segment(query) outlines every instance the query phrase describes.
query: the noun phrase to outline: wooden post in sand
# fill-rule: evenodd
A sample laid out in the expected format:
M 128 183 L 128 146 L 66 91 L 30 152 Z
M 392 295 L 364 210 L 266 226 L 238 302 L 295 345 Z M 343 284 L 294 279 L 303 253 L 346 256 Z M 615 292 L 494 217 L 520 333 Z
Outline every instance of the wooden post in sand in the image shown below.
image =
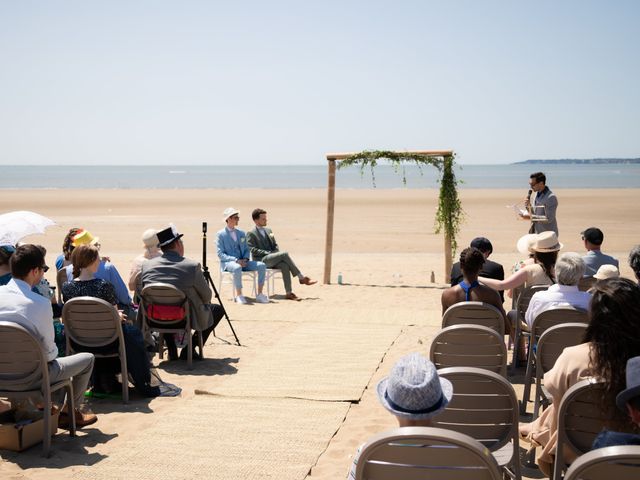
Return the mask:
M 336 165 L 336 160 L 328 157 L 327 155 L 328 165 L 328 183 L 326 235 L 325 248 L 325 257 L 323 283 L 330 285 L 332 256 L 333 232 L 335 201 L 335 187 Z
M 445 233 L 444 236 L 444 255 L 445 259 L 444 266 L 444 278 L 443 283 L 448 284 L 450 281 L 449 275 L 451 271 L 452 265 L 452 244 L 451 237 Z

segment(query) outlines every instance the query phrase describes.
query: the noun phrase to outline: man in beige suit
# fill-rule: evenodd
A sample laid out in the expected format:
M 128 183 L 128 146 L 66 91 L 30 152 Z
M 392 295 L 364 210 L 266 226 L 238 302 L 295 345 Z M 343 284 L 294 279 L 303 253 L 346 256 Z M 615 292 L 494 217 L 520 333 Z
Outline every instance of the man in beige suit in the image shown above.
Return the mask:
M 298 300 L 298 297 L 292 292 L 291 275 L 297 276 L 301 284 L 310 285 L 318 283 L 301 273 L 287 252 L 281 252 L 276 241 L 271 229 L 266 227 L 267 223 L 267 211 L 257 208 L 252 213 L 252 219 L 257 227 L 247 233 L 247 243 L 250 249 L 253 260 L 260 261 L 266 264 L 266 267 L 281 270 L 286 293 L 286 298 L 292 300 Z

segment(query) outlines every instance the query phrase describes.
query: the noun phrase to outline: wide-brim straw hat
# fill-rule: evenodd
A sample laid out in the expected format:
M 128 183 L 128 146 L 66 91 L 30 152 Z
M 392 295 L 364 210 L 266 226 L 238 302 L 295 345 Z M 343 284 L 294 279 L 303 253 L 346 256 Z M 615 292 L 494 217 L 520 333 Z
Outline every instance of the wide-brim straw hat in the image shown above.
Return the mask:
M 607 264 L 599 267 L 598 271 L 592 276 L 598 280 L 602 280 L 612 278 L 617 278 L 620 276 L 618 268 L 614 265 Z
M 548 232 L 543 232 L 537 235 L 536 239 L 532 243 L 529 249 L 530 252 L 539 252 L 541 253 L 558 251 L 563 248 L 563 244 L 561 244 L 558 240 L 557 234 L 552 231 L 546 231 Z
M 99 241 L 99 237 L 95 237 L 87 230 L 83 230 L 83 231 L 74 236 L 71 244 L 75 247 L 82 245 L 96 245 Z
M 530 248 L 533 243 L 537 238 L 537 234 L 526 234 L 520 238 L 517 242 L 516 249 L 517 247 L 518 252 L 522 254 L 526 254 L 530 253 Z
M 640 356 L 636 356 L 628 360 L 626 366 L 626 386 L 627 388 L 619 393 L 616 398 L 616 404 L 619 409 L 626 413 L 627 411 L 626 405 L 628 401 L 637 396 L 640 395 Z
M 415 420 L 423 420 L 435 416 L 445 408 L 453 396 L 453 387 L 450 381 L 439 377 L 435 365 L 430 361 L 418 353 L 412 353 L 401 358 L 394 366 L 389 375 L 381 380 L 376 387 L 379 400 L 383 407 L 393 414 L 397 416 Z

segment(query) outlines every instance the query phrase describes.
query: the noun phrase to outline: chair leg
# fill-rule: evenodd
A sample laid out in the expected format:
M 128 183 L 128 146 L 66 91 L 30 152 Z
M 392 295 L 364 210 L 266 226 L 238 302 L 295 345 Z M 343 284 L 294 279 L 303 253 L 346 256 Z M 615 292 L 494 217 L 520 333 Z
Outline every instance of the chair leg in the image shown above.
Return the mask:
M 44 399 L 43 424 L 44 422 L 43 447 L 43 457 L 48 458 L 50 454 L 51 442 L 51 428 L 52 418 L 51 411 L 52 405 L 50 392 Z
M 526 408 L 530 398 L 531 387 L 533 371 L 535 367 L 535 356 L 534 349 L 531 343 L 532 341 L 531 339 L 530 341 L 526 371 L 524 383 L 524 387 L 523 398 L 520 410 L 522 414 L 526 413 Z
M 65 387 L 67 391 L 67 399 L 68 411 L 71 412 L 70 419 L 71 424 L 70 426 L 69 435 L 73 437 L 76 436 L 76 428 L 75 409 L 76 407 L 74 397 L 73 387 L 70 381 L 69 384 Z
M 129 402 L 128 373 L 128 369 L 126 357 L 126 352 L 124 344 L 120 350 L 121 373 L 122 381 L 122 395 L 123 403 L 126 404 Z
M 189 326 L 186 331 L 188 336 L 187 341 L 187 346 L 188 350 L 187 355 L 187 360 L 188 364 L 187 366 L 189 370 L 193 370 L 193 343 L 191 330 L 190 326 Z

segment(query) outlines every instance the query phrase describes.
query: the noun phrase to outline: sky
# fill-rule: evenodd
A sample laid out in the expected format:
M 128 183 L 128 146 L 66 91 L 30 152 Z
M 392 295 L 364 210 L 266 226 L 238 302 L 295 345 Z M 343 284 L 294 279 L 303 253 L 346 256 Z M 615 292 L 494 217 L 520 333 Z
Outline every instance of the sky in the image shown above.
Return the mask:
M 58 1 L 0 0 L 0 164 L 139 164 L 190 165 L 323 164 L 327 153 L 380 149 L 403 150 L 454 150 L 460 164 L 508 163 L 530 159 L 616 157 L 640 157 L 640 44 L 637 33 L 640 16 L 640 2 L 575 0 L 501 1 L 496 0 L 436 1 L 323 0 L 319 1 L 134 1 Z

